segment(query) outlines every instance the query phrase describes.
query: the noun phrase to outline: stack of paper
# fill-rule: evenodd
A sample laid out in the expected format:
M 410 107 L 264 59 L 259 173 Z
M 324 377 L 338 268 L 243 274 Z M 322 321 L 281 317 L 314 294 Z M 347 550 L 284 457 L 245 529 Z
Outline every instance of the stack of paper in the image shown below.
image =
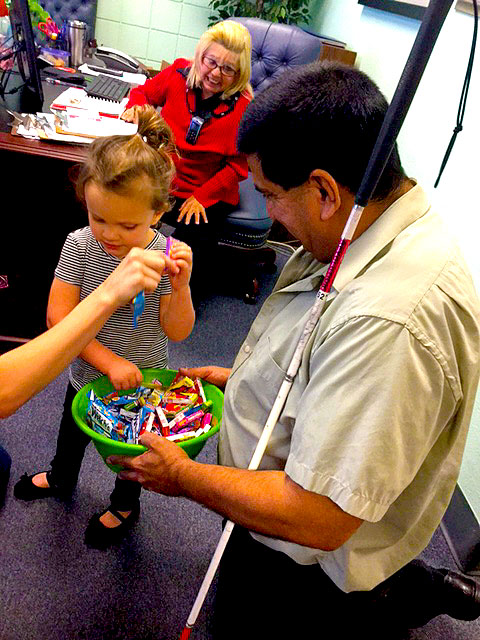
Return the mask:
M 126 122 L 117 118 L 106 117 L 90 112 L 84 112 L 68 108 L 61 119 L 56 118 L 55 123 L 56 133 L 61 134 L 91 139 L 108 136 L 117 135 L 134 135 L 138 128 L 137 124 Z
M 90 143 L 95 139 L 99 137 L 114 135 L 134 135 L 138 128 L 136 124 L 125 122 L 119 119 L 75 111 L 73 113 L 69 109 L 62 113 L 62 118 L 46 113 L 29 114 L 29 120 L 26 125 L 20 124 L 17 129 L 17 134 L 30 138 L 48 140 L 57 142 Z

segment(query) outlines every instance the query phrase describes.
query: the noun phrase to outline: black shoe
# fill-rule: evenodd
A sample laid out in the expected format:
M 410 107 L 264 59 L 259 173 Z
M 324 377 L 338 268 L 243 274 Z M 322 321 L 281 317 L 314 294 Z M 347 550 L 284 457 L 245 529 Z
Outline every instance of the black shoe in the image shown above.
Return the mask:
M 19 481 L 14 485 L 14 496 L 18 499 L 26 501 L 30 501 L 42 498 L 53 496 L 64 498 L 69 497 L 74 489 L 66 490 L 54 485 L 51 479 L 51 472 L 47 470 L 47 481 L 50 487 L 44 488 L 35 485 L 32 481 L 34 477 L 44 472 L 40 471 L 28 476 L 26 473 L 22 475 Z
M 445 570 L 444 581 L 444 612 L 451 617 L 460 620 L 470 621 L 474 620 L 480 616 L 480 585 L 474 580 L 466 577 L 461 574 L 449 570 Z
M 85 532 L 85 544 L 90 547 L 103 550 L 114 544 L 120 542 L 134 525 L 138 519 L 140 511 L 140 506 L 138 502 L 137 505 L 132 509 L 130 514 L 126 517 L 120 514 L 117 510 L 110 506 L 102 512 L 92 516 Z M 121 522 L 118 526 L 111 528 L 106 527 L 100 522 L 100 518 L 108 512 L 112 513 Z

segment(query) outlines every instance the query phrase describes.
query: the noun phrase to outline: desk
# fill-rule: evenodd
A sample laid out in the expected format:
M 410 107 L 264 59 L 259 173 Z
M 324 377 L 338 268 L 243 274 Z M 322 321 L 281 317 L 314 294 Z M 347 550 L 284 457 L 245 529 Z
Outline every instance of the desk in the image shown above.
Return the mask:
M 8 289 L 0 289 L 0 336 L 13 336 L 22 340 L 34 337 L 46 329 L 45 318 L 49 290 L 62 246 L 68 233 L 87 224 L 87 217 L 82 204 L 77 201 L 68 173 L 73 165 L 82 161 L 85 155 L 85 147 L 81 145 L 70 145 L 25 139 L 9 134 L 12 118 L 6 112 L 0 100 L 0 163 L 2 174 L 2 193 L 0 275 L 8 275 Z M 64 88 L 45 84 L 44 89 L 45 97 L 44 108 L 45 112 L 53 100 Z M 23 96 L 20 92 L 6 98 L 6 105 L 10 110 L 21 111 Z M 19 344 L 0 342 L 0 351 Z M 21 82 L 14 78 L 9 87 Z

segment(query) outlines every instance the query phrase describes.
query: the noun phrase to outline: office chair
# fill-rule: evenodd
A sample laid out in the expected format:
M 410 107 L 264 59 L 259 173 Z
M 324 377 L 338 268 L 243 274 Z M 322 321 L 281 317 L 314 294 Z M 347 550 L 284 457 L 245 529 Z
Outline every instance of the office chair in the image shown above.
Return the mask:
M 246 302 L 255 304 L 258 293 L 257 268 L 261 265 L 270 270 L 275 270 L 275 252 L 266 243 L 272 224 L 267 214 L 264 200 L 255 189 L 250 174 L 247 179 L 239 183 L 239 194 L 240 200 L 237 209 L 227 216 L 220 238 L 219 249 L 229 253 L 234 252 L 241 276 L 241 291 Z M 322 49 L 322 43 L 330 40 L 305 31 L 296 26 L 269 22 L 259 18 L 230 18 L 242 24 L 249 30 L 252 40 L 252 70 L 251 83 L 256 96 L 286 70 L 317 60 Z

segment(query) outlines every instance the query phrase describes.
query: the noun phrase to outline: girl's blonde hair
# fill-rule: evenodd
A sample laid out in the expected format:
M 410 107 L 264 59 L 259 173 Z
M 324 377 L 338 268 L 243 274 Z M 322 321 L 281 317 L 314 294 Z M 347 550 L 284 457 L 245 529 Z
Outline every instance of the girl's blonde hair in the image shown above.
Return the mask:
M 232 85 L 220 96 L 224 100 L 236 93 L 245 91 L 253 98 L 253 91 L 250 84 L 251 66 L 251 39 L 248 29 L 239 23 L 231 20 L 226 20 L 215 24 L 202 34 L 196 48 L 192 66 L 187 77 L 187 86 L 192 89 L 196 87 L 201 87 L 201 79 L 200 70 L 204 54 L 212 43 L 217 43 L 239 56 L 239 70 Z
M 80 168 L 76 180 L 76 191 L 79 198 L 85 202 L 85 186 L 90 181 L 106 190 L 121 194 L 127 194 L 134 180 L 145 175 L 149 180 L 152 188 L 151 205 L 154 211 L 168 211 L 171 207 L 170 189 L 175 170 L 171 155 L 175 150 L 172 133 L 168 125 L 152 106 L 147 105 L 135 110 L 138 117 L 138 132 L 130 136 L 114 136 L 99 138 L 90 145 L 86 160 Z

